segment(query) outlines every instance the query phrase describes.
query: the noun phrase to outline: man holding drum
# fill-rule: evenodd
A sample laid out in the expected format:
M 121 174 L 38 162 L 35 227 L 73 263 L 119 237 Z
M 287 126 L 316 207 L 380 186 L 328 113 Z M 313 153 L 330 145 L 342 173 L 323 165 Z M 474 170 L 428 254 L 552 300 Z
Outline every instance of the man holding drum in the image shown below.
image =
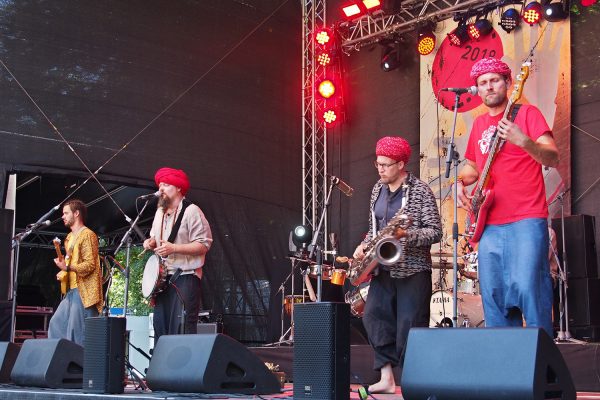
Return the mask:
M 211 229 L 201 209 L 184 197 L 190 186 L 189 179 L 184 171 L 171 168 L 160 168 L 155 175 L 155 182 L 159 189 L 160 197 L 149 238 L 144 241 L 144 248 L 153 251 L 167 270 L 166 289 L 153 297 L 155 307 L 153 324 L 155 333 L 154 339 L 156 343 L 161 335 L 182 333 L 194 335 L 197 331 L 198 314 L 201 302 L 200 283 L 205 257 L 212 243 Z M 183 312 L 185 316 L 185 324 L 181 326 Z
M 368 388 L 370 393 L 394 393 L 396 388 L 393 367 L 401 365 L 410 328 L 415 327 L 427 327 L 429 323 L 431 288 L 431 272 L 432 264 L 430 250 L 433 243 L 439 242 L 442 236 L 441 222 L 435 197 L 428 185 L 406 170 L 411 151 L 409 143 L 401 137 L 384 137 L 377 142 L 375 166 L 380 178 L 373 188 L 370 202 L 369 231 L 364 241 L 355 249 L 354 258 L 361 259 L 365 257 L 365 248 L 371 246 L 378 236 L 379 232 L 391 222 L 396 239 L 402 237 L 405 242 L 400 261 L 388 267 L 379 264 L 378 272 L 372 278 L 365 307 L 363 320 L 369 341 L 375 352 L 374 368 L 381 371 L 381 380 Z M 410 225 L 404 230 L 393 223 L 392 218 L 405 213 L 411 220 Z

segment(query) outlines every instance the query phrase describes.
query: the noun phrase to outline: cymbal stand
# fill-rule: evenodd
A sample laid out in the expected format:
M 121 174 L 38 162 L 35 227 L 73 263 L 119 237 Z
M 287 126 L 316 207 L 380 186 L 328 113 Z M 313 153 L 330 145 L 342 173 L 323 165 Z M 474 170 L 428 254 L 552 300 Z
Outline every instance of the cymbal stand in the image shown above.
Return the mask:
M 574 339 L 569 331 L 568 302 L 567 294 L 568 286 L 568 270 L 566 244 L 565 236 L 564 215 L 564 197 L 568 189 L 558 195 L 556 199 L 560 202 L 561 214 L 561 229 L 562 251 L 562 266 L 556 252 L 556 250 L 552 245 L 553 256 L 557 258 L 557 262 L 559 271 L 558 283 L 559 289 L 559 329 L 556 340 L 558 342 L 569 342 L 583 344 L 587 342 Z
M 293 327 L 294 323 L 293 312 L 293 303 L 295 299 L 292 297 L 292 302 L 290 312 L 290 325 L 288 329 L 284 332 L 285 324 L 284 325 L 285 317 L 285 302 L 286 298 L 285 293 L 285 285 L 291 277 L 291 292 L 293 297 L 294 293 L 295 279 L 294 274 L 296 267 L 296 261 L 302 261 L 294 257 L 290 257 L 291 265 L 291 269 L 290 273 L 284 280 L 280 286 L 277 293 L 281 292 L 282 296 L 281 305 L 281 312 L 280 316 L 281 322 L 281 336 L 277 342 L 267 344 L 265 347 L 272 346 L 279 346 L 283 344 L 293 344 Z

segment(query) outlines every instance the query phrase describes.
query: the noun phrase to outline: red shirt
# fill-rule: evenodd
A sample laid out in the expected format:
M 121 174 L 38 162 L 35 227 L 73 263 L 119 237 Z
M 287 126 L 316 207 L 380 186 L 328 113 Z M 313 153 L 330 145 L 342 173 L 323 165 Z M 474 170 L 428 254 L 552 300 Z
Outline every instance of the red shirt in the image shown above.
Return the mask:
M 494 193 L 494 198 L 487 219 L 487 224 L 502 224 L 514 222 L 527 218 L 547 218 L 548 214 L 544 182 L 540 163 L 536 161 L 520 147 L 506 141 L 497 154 L 490 171 L 490 177 Z M 465 153 L 465 158 L 476 163 L 481 174 L 487 158 L 491 138 L 503 113 L 493 117 L 487 113 L 476 118 L 473 124 Z M 545 133 L 552 133 L 539 109 L 531 105 L 522 105 L 517 115 L 515 122 L 525 134 L 535 141 Z

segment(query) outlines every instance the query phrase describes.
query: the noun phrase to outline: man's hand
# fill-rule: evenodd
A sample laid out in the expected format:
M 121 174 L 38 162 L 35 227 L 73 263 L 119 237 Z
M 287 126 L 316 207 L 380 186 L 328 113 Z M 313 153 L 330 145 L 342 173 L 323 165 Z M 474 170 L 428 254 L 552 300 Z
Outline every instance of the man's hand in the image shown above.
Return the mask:
M 155 247 L 154 252 L 158 255 L 162 257 L 167 257 L 171 254 L 175 253 L 176 251 L 176 245 L 165 240 L 161 240 L 159 246 Z
M 143 248 L 146 250 L 152 250 L 156 248 L 157 244 L 155 239 L 153 238 L 148 238 L 150 239 L 146 239 L 143 244 Z
M 456 186 L 457 184 L 457 206 L 464 209 L 468 211 L 471 211 L 471 201 L 472 197 L 468 194 L 466 189 L 461 181 L 457 181 Z
M 397 228 L 394 232 L 394 238 L 398 240 L 402 238 L 407 236 L 407 232 L 406 230 L 401 228 Z
M 523 149 L 529 142 L 532 142 L 531 138 L 524 134 L 517 124 L 510 121 L 506 118 L 504 118 L 499 121 L 498 126 L 498 135 L 503 139 Z
M 57 267 L 61 269 L 62 271 L 66 271 L 67 269 L 66 263 L 64 259 L 62 260 L 57 259 L 59 258 L 55 258 L 54 261 Z
M 354 252 L 353 257 L 355 259 L 360 259 L 364 258 L 365 254 L 364 253 L 364 243 L 362 243 L 358 245 Z

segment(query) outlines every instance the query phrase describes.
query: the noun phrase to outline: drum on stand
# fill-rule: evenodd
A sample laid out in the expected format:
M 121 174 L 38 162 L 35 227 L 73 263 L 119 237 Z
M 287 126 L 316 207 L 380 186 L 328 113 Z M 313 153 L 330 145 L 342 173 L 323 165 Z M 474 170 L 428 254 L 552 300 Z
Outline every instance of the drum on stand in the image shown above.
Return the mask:
M 284 301 L 284 308 L 286 315 L 291 316 L 293 309 L 294 304 L 303 303 L 309 298 L 307 296 L 299 295 L 286 295 Z
M 334 269 L 333 266 L 323 264 L 321 270 L 322 280 L 331 280 Z M 313 278 L 318 278 L 318 266 L 317 264 L 313 264 L 308 267 L 308 275 Z
M 453 327 L 453 314 L 454 300 L 452 291 L 447 291 L 437 290 L 432 294 L 430 304 L 430 327 Z M 459 326 L 466 327 L 483 327 L 484 323 L 481 296 L 468 294 L 458 293 L 457 316 L 457 322 Z

